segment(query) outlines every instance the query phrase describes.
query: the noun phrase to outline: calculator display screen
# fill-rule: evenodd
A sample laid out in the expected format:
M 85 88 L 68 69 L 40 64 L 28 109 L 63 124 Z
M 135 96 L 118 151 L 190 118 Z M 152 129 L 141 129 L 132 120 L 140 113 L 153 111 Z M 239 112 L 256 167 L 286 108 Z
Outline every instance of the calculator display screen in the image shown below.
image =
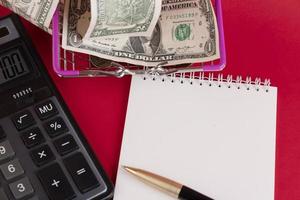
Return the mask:
M 9 81 L 20 77 L 30 72 L 30 71 L 19 49 L 13 49 L 0 55 L 0 85 L 5 83 Z

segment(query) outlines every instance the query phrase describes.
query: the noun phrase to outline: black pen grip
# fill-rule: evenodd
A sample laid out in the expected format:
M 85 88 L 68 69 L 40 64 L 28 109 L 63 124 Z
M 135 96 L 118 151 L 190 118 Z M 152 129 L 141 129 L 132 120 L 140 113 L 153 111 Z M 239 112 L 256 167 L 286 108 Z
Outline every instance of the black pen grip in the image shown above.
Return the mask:
M 179 199 L 182 200 L 213 200 L 213 199 L 206 196 L 200 193 L 185 186 L 183 186 L 179 194 Z

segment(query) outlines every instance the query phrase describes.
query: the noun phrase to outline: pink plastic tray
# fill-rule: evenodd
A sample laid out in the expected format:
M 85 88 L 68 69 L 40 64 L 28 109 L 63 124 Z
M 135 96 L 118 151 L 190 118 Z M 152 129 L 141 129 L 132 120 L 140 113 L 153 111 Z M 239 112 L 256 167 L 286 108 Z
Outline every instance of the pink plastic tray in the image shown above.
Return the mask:
M 97 77 L 110 76 L 121 77 L 125 75 L 144 74 L 150 73 L 158 75 L 168 74 L 178 72 L 187 72 L 210 71 L 220 71 L 225 68 L 226 64 L 226 51 L 224 37 L 224 33 L 222 11 L 222 7 L 221 0 L 215 0 L 214 5 L 216 12 L 219 31 L 220 59 L 212 62 L 204 63 L 195 63 L 188 66 L 182 67 L 178 66 L 168 67 L 162 67 L 160 64 L 156 67 L 152 67 L 132 66 L 128 64 L 121 63 L 117 63 L 113 62 L 111 67 L 107 69 L 101 69 L 93 67 L 90 62 L 90 58 L 88 55 L 65 50 L 61 48 L 61 39 L 60 26 L 61 20 L 59 9 L 57 9 L 54 15 L 52 23 L 53 27 L 52 41 L 53 59 L 53 67 L 58 76 L 63 77 Z

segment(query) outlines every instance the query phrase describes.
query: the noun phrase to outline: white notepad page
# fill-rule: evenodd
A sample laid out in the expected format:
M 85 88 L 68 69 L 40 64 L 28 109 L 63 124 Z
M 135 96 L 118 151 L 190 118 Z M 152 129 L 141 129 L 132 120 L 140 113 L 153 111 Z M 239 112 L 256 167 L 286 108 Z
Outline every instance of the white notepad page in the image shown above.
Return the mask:
M 144 80 L 139 76 L 135 76 L 132 81 L 121 153 L 114 200 L 170 200 L 174 199 L 141 182 L 133 176 L 121 169 L 121 165 L 126 165 L 147 170 L 180 182 L 216 200 L 274 200 L 274 194 L 276 123 L 277 88 L 271 86 L 268 92 L 262 86 L 258 92 L 254 86 L 250 86 L 250 91 L 245 84 L 239 89 L 232 83 L 230 89 L 225 82 L 219 88 L 217 82 L 213 82 L 211 86 L 206 82 L 201 87 L 197 80 L 191 85 L 188 78 L 182 85 L 178 79 L 173 83 L 169 80 L 163 81 L 157 77 L 155 81 L 151 79 Z

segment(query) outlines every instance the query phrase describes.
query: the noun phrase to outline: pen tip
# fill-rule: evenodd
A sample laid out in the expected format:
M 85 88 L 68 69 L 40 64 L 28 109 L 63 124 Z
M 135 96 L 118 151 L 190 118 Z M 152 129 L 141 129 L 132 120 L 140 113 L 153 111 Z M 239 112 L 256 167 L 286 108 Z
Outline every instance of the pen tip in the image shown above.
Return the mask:
M 122 168 L 127 171 L 129 171 L 131 168 L 128 166 L 123 165 Z
M 126 171 L 130 173 L 135 174 L 136 170 L 137 169 L 127 166 L 122 166 L 122 168 Z

